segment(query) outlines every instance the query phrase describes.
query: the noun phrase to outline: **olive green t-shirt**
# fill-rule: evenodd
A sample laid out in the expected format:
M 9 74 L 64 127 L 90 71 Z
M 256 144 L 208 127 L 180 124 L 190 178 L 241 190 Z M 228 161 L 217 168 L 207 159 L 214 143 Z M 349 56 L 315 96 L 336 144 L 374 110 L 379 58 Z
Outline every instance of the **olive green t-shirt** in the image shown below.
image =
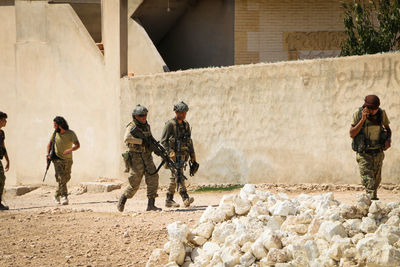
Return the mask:
M 72 153 L 71 153 L 67 155 L 63 155 L 63 152 L 68 149 L 72 148 L 73 144 L 78 141 L 78 139 L 75 133 L 71 130 L 67 130 L 65 133 L 61 134 L 57 132 L 55 138 L 55 152 L 57 156 L 61 159 L 72 159 Z M 51 136 L 51 142 L 52 140 L 52 136 Z
M 379 143 L 380 125 L 372 124 L 372 123 L 367 116 L 367 120 L 363 123 L 365 123 L 365 126 L 363 131 L 364 135 L 368 137 L 371 141 L 371 149 L 379 148 L 380 147 Z M 352 125 L 354 126 L 360 121 L 362 116 L 362 113 L 358 108 L 354 114 L 353 113 L 353 118 Z M 390 122 L 385 111 L 385 110 L 382 109 L 382 125 L 389 125 Z

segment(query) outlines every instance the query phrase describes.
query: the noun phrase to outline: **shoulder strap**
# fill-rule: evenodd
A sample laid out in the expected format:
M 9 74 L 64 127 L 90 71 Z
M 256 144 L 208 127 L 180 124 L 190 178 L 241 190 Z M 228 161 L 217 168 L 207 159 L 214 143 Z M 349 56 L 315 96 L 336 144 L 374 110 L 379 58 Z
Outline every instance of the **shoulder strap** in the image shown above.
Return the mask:
M 189 123 L 185 120 L 183 121 L 185 128 L 185 130 L 187 131 L 191 130 L 189 128 Z
M 53 146 L 55 142 L 55 139 L 57 131 L 56 130 L 53 132 L 52 141 Z
M 177 126 L 177 122 L 176 118 L 172 119 L 171 121 L 173 125 L 174 137 L 177 138 L 178 138 Z
M 383 112 L 381 108 L 379 108 L 377 116 L 377 119 L 381 127 L 382 127 L 383 119 Z

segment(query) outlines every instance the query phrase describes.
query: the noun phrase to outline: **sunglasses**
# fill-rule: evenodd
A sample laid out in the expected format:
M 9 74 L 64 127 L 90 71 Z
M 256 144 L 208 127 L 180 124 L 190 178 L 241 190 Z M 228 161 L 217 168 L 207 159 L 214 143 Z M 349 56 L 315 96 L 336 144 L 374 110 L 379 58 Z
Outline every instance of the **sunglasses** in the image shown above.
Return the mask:
M 138 117 L 146 117 L 148 115 L 146 114 L 140 114 L 142 115 L 138 115 Z

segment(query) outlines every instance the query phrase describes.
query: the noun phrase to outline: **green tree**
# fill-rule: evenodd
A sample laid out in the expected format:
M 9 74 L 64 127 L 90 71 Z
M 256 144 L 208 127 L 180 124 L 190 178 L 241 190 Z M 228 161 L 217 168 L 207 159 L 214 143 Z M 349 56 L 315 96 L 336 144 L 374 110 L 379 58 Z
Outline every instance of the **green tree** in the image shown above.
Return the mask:
M 343 42 L 341 46 L 341 56 L 372 54 L 383 52 L 395 51 L 400 49 L 400 0 L 379 0 L 366 2 L 361 0 L 355 0 L 347 2 L 341 2 L 344 12 L 344 24 L 347 37 Z

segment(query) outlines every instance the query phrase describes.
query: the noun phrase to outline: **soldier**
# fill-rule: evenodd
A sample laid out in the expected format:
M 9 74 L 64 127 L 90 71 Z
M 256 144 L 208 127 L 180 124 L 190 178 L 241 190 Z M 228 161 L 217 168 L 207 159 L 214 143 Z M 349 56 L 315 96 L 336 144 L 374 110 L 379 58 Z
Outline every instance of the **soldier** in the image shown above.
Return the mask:
M 77 150 L 81 147 L 78 139 L 74 131 L 70 130 L 67 122 L 62 116 L 56 116 L 53 121 L 53 126 L 55 130 L 53 134 L 47 147 L 47 151 L 48 153 L 47 158 L 51 157 L 50 156 L 50 150 L 54 141 L 54 145 L 55 157 L 53 161 L 55 172 L 55 177 L 58 184 L 58 187 L 55 193 L 54 199 L 57 204 L 68 205 L 68 195 L 67 184 L 71 178 L 71 170 L 73 162 L 72 152 Z M 61 196 L 61 202 L 59 201 Z
M 5 127 L 7 123 L 7 114 L 0 111 L 0 206 L 0 210 L 7 210 L 10 208 L 9 207 L 2 204 L 2 197 L 5 185 L 5 182 L 6 178 L 4 172 L 7 172 L 9 169 L 10 163 L 4 141 L 5 139 L 5 134 L 3 130 L 1 130 L 1 128 Z M 4 156 L 6 160 L 6 165 L 4 169 L 1 161 Z
M 179 155 L 184 162 L 185 165 L 189 158 L 192 164 L 196 164 L 196 157 L 191 136 L 191 130 L 189 124 L 185 119 L 189 109 L 188 105 L 182 101 L 176 104 L 175 103 L 173 110 L 175 111 L 176 117 L 166 122 L 161 139 L 161 143 L 167 151 L 171 158 L 176 161 Z M 168 190 L 166 197 L 165 206 L 168 207 L 179 207 L 179 204 L 174 201 L 173 198 L 177 184 L 177 177 L 172 173 Z M 179 192 L 182 198 L 185 207 L 189 207 L 194 200 L 194 198 L 188 195 L 184 179 L 179 182 Z M 179 153 L 177 145 L 179 141 L 180 147 L 180 151 Z
M 365 147 L 357 150 L 356 159 L 359 165 L 362 184 L 366 187 L 366 193 L 370 195 L 372 200 L 378 200 L 377 193 L 377 189 L 381 181 L 381 172 L 384 155 L 384 151 L 388 149 L 391 145 L 391 130 L 388 123 L 390 123 L 385 110 L 379 108 L 380 104 L 380 99 L 375 95 L 366 95 L 364 105 L 353 114 L 353 120 L 350 131 L 350 136 L 354 139 L 352 143 L 360 141 L 365 143 Z
M 147 191 L 148 203 L 146 211 L 159 211 L 162 209 L 155 206 L 155 199 L 158 195 L 157 194 L 159 179 L 153 160 L 152 153 L 145 144 L 142 139 L 132 136 L 131 131 L 134 127 L 138 127 L 143 131 L 146 136 L 150 136 L 151 134 L 150 126 L 147 121 L 147 115 L 148 111 L 146 107 L 139 105 L 137 105 L 133 111 L 132 116 L 132 121 L 127 126 L 124 137 L 124 141 L 129 150 L 129 157 L 128 161 L 129 163 L 130 175 L 128 179 L 129 183 L 124 192 L 121 196 L 118 203 L 117 208 L 121 213 L 124 209 L 124 207 L 127 200 L 133 197 L 139 188 L 143 175 L 145 176 L 145 180 L 147 187 Z

